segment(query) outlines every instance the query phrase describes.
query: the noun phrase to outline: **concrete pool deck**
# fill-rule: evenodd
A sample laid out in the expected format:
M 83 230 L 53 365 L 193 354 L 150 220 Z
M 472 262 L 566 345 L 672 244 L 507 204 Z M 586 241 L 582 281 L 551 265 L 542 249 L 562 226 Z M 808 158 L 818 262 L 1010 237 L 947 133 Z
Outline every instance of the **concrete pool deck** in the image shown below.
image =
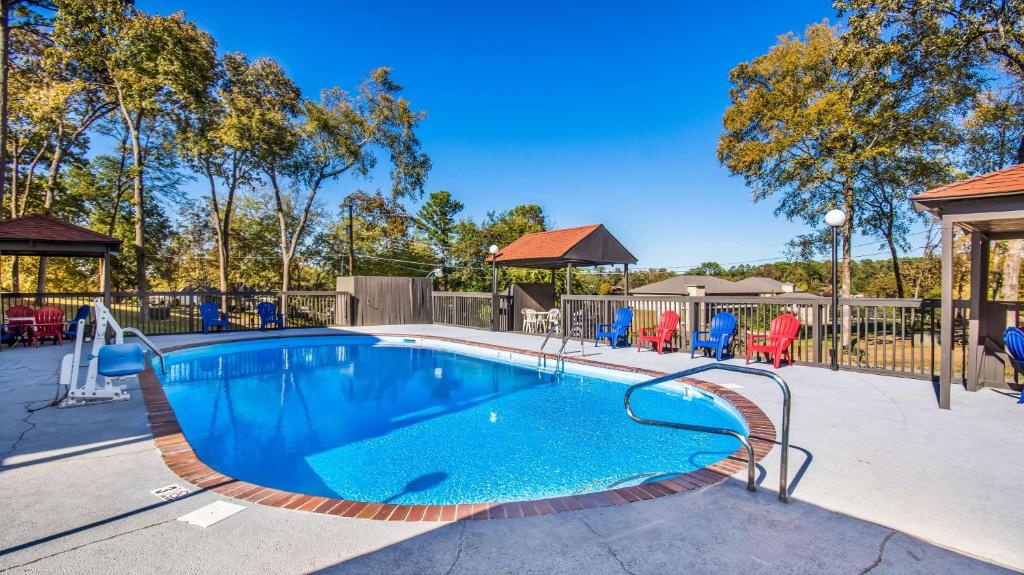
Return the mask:
M 590 573 L 737 572 L 833 573 L 993 573 L 1024 569 L 1024 513 L 1020 505 L 1024 472 L 1024 406 L 1015 405 L 1016 398 L 990 389 L 971 394 L 954 387 L 952 411 L 938 410 L 932 385 L 924 381 L 796 366 L 780 368 L 793 391 L 791 505 L 776 502 L 779 447 L 762 460 L 758 493 L 745 492 L 741 475 L 701 490 L 618 506 L 527 518 L 451 523 L 398 523 L 333 517 L 256 505 L 204 530 L 175 519 L 223 497 L 207 491 L 162 504 L 149 491 L 181 480 L 165 466 L 151 438 L 141 394 L 134 388 L 132 401 L 64 410 L 49 408 L 29 414 L 27 407 L 43 407 L 54 395 L 58 361 L 70 346 L 0 351 L 0 506 L 0 572 L 236 572 L 469 573 L 586 572 Z M 345 331 L 433 335 L 533 350 L 541 344 L 538 337 L 426 325 L 350 329 Z M 709 360 L 625 349 L 594 348 L 587 344 L 587 359 L 674 372 Z M 714 371 L 701 378 L 733 388 L 758 404 L 779 427 L 781 403 L 777 389 L 766 380 Z M 162 336 L 155 341 L 164 346 L 260 335 L 251 331 L 222 335 Z M 290 336 L 331 330 L 288 330 Z

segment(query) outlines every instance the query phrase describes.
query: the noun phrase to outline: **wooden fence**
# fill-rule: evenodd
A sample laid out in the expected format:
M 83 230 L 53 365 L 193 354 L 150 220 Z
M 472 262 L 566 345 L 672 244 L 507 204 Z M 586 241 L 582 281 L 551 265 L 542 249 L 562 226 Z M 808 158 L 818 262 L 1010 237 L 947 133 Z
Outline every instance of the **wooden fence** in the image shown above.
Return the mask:
M 440 292 L 435 291 L 432 295 L 432 315 L 433 323 L 483 329 L 491 329 L 492 294 L 484 292 Z M 512 303 L 512 297 L 505 295 L 498 295 L 498 320 L 497 325 L 498 331 L 511 331 L 513 324 L 511 312 L 513 308 Z
M 116 319 L 123 327 L 134 327 L 148 334 L 181 334 L 202 332 L 202 323 L 199 311 L 200 304 L 207 302 L 218 302 L 222 312 L 228 314 L 231 330 L 252 330 L 260 327 L 256 306 L 263 301 L 274 302 L 285 316 L 285 326 L 290 327 L 313 327 L 346 326 L 351 325 L 351 304 L 349 293 L 329 291 L 290 291 L 286 292 L 149 292 L 147 296 L 149 304 L 146 317 L 141 314 L 139 295 L 133 292 L 112 292 L 110 309 Z M 6 310 L 15 305 L 25 305 L 32 308 L 51 306 L 61 308 L 69 321 L 81 306 L 90 306 L 94 300 L 103 298 L 103 292 L 77 292 L 73 293 L 2 293 L 2 309 Z

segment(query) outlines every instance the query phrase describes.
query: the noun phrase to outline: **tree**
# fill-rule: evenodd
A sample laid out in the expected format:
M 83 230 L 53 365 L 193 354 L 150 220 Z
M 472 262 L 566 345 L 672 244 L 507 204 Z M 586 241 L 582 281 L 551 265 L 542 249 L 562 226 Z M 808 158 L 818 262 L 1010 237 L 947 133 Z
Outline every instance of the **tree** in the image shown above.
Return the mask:
M 696 267 L 690 269 L 684 272 L 684 275 L 720 276 L 724 276 L 725 272 L 724 268 L 716 262 L 704 262 Z
M 116 111 L 127 132 L 130 146 L 134 220 L 134 245 L 137 287 L 140 294 L 140 312 L 144 317 L 148 310 L 145 238 L 146 197 L 144 186 L 143 128 L 155 120 L 181 108 L 192 108 L 191 103 L 202 100 L 212 80 L 215 66 L 214 42 L 210 36 L 185 19 L 181 13 L 168 16 L 150 15 L 137 10 L 125 0 L 57 0 L 57 14 L 54 21 L 53 36 L 55 43 L 66 48 L 65 58 L 97 80 L 110 99 L 116 103 Z
M 276 62 L 265 57 L 251 62 L 242 54 L 225 54 L 218 64 L 218 82 L 211 86 L 212 92 L 208 97 L 194 102 L 195 107 L 184 114 L 178 134 L 179 145 L 184 157 L 192 169 L 207 180 L 209 188 L 209 210 L 217 245 L 219 286 L 222 292 L 228 292 L 231 248 L 231 227 L 237 193 L 243 187 L 253 188 L 256 184 L 258 167 L 254 150 L 260 148 L 260 138 L 274 137 L 279 127 L 287 124 L 288 118 L 298 112 L 300 92 Z
M 718 149 L 719 159 L 733 174 L 741 175 L 753 190 L 754 202 L 781 194 L 776 213 L 791 219 L 800 219 L 816 230 L 801 240 L 815 251 L 824 250 L 827 233 L 822 217 L 829 208 L 839 207 L 848 215 L 842 230 L 842 296 L 851 296 L 851 239 L 855 231 L 866 223 L 862 209 L 866 181 L 872 167 L 891 165 L 911 159 L 919 163 L 948 138 L 948 116 L 972 94 L 966 74 L 918 54 L 906 55 L 883 41 L 880 29 L 870 33 L 865 26 L 856 37 L 824 23 L 808 26 L 802 38 L 787 34 L 765 55 L 735 67 L 730 75 L 733 85 Z M 937 91 L 897 71 L 911 64 L 935 66 L 962 80 L 958 90 Z M 849 323 L 848 312 L 844 309 L 844 334 Z M 932 159 L 941 167 L 942 156 Z M 893 205 L 894 210 L 910 206 Z
M 450 272 L 452 249 L 455 239 L 456 216 L 464 209 L 464 203 L 453 199 L 448 191 L 442 190 L 430 194 L 428 201 L 421 207 L 418 213 L 418 220 L 421 226 L 422 235 L 425 241 L 429 242 L 431 249 L 441 263 L 441 289 L 446 291 L 448 287 L 448 276 Z
M 280 252 L 282 260 L 282 290 L 289 290 L 291 262 L 303 238 L 309 215 L 317 195 L 323 185 L 347 173 L 365 178 L 377 163 L 377 150 L 387 152 L 391 163 L 392 193 L 395 198 L 420 195 L 430 164 L 428 157 L 422 152 L 415 131 L 425 114 L 411 110 L 407 101 L 397 96 L 402 87 L 391 80 L 389 68 L 377 68 L 354 96 L 336 88 L 323 92 L 319 102 L 303 101 L 301 119 L 280 128 L 271 141 L 261 146 L 258 155 L 261 168 L 270 183 L 278 215 Z M 288 190 L 294 190 L 304 196 L 296 222 L 289 224 L 286 203 Z
M 4 205 L 4 188 L 6 181 L 6 171 L 8 162 L 7 149 L 9 104 L 8 93 L 10 79 L 12 31 L 20 27 L 29 28 L 37 26 L 42 17 L 39 10 L 52 11 L 55 7 L 47 0 L 0 0 L 0 208 Z

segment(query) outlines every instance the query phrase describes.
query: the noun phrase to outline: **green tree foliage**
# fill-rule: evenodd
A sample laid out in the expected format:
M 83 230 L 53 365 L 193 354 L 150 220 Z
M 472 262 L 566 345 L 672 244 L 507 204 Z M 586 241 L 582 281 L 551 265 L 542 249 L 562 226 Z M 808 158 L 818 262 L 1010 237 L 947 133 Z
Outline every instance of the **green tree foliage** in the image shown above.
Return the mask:
M 146 197 L 145 193 L 144 128 L 182 108 L 190 108 L 205 97 L 215 71 L 214 42 L 208 34 L 200 30 L 180 13 L 168 16 L 152 15 L 137 10 L 128 2 L 120 0 L 57 0 L 52 36 L 54 43 L 62 48 L 62 57 L 100 85 L 108 99 L 116 103 L 117 114 L 129 136 L 132 172 L 134 231 L 133 245 L 135 254 L 137 289 L 144 294 L 147 290 L 145 235 Z M 141 314 L 146 315 L 147 298 L 142 297 Z
M 232 220 L 237 194 L 242 188 L 257 189 L 258 163 L 254 152 L 265 144 L 265 140 L 276 138 L 288 125 L 289 119 L 299 111 L 300 92 L 275 61 L 264 58 L 250 62 L 243 54 L 225 54 L 218 63 L 218 75 L 205 98 L 195 100 L 193 108 L 185 111 L 180 118 L 181 126 L 177 135 L 179 147 L 190 168 L 205 179 L 209 188 L 209 207 L 217 248 L 219 289 L 224 292 L 230 290 Z
M 322 185 L 345 174 L 366 177 L 375 166 L 381 151 L 387 154 L 391 163 L 392 197 L 419 197 L 430 165 L 429 158 L 422 151 L 414 130 L 425 116 L 422 112 L 413 111 L 407 101 L 399 96 L 402 87 L 393 81 L 388 68 L 377 68 L 353 95 L 336 88 L 324 91 L 319 102 L 306 100 L 302 103 L 301 116 L 283 128 L 272 140 L 272 144 L 259 147 L 256 152 L 261 168 L 271 187 L 278 213 L 280 250 L 282 261 L 282 289 L 289 290 L 291 262 L 304 236 L 310 211 Z M 286 216 L 285 195 L 288 189 L 300 190 L 304 198 L 296 221 L 290 226 Z
M 936 179 L 947 170 L 946 158 L 933 152 L 950 142 L 954 132 L 945 118 L 970 95 L 962 73 L 949 72 L 962 80 L 961 89 L 939 93 L 896 71 L 906 61 L 949 69 L 933 59 L 910 58 L 881 41 L 879 32 L 853 36 L 825 23 L 809 26 L 802 37 L 786 35 L 765 55 L 736 67 L 730 74 L 733 85 L 718 150 L 721 162 L 734 174 L 743 176 L 758 202 L 778 193 L 781 197 L 776 212 L 788 218 L 801 220 L 818 231 L 803 239 L 803 246 L 820 249 L 825 245 L 824 212 L 837 206 L 849 215 L 843 230 L 843 293 L 848 296 L 852 291 L 850 239 L 855 232 L 886 235 L 898 246 L 897 234 L 905 233 L 906 225 L 884 203 L 870 204 L 889 213 L 881 216 L 864 201 L 866 193 L 884 183 L 890 197 L 898 190 L 905 200 L 906 192 Z
M 440 282 L 443 290 L 447 290 L 453 247 L 455 242 L 457 217 L 464 207 L 463 203 L 452 198 L 450 192 L 442 190 L 431 193 L 427 201 L 420 209 L 417 216 L 417 221 L 421 239 L 427 243 L 441 265 L 442 272 Z

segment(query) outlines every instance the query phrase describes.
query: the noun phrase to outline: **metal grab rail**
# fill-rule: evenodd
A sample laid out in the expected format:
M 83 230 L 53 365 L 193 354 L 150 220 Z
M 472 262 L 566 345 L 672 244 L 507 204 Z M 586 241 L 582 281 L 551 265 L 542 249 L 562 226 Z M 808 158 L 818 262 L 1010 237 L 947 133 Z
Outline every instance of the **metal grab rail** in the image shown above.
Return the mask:
M 139 337 L 142 342 L 146 344 L 152 352 L 160 358 L 162 373 L 166 373 L 166 362 L 164 354 L 161 349 L 154 344 L 146 335 L 137 329 L 132 327 L 126 327 L 121 330 L 125 333 L 131 333 Z
M 788 503 L 788 463 L 791 395 L 789 387 L 783 379 L 775 373 L 767 370 L 742 366 L 716 363 L 699 366 L 653 379 L 630 386 L 625 393 L 624 402 L 627 415 L 633 420 L 641 424 L 732 436 L 740 440 L 746 449 L 748 460 L 748 479 L 747 490 L 755 491 L 755 460 L 752 446 L 747 437 L 733 430 L 688 424 L 645 419 L 635 415 L 631 409 L 630 398 L 634 391 L 711 370 L 721 370 L 760 376 L 772 379 L 780 388 L 783 394 L 782 447 L 780 471 L 779 501 Z

